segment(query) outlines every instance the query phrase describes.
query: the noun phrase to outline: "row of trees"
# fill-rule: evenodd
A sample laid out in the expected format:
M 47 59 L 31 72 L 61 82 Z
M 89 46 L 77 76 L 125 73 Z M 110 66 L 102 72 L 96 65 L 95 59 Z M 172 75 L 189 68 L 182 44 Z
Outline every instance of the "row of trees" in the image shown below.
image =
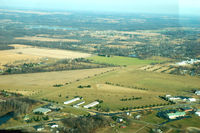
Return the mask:
M 138 100 L 143 98 L 141 97 L 134 97 L 134 96 L 130 98 L 123 98 L 119 100 L 121 101 L 125 101 Z
M 142 88 L 135 86 L 128 86 L 117 83 L 107 82 L 109 81 L 105 82 L 105 84 L 117 86 L 130 88 L 142 90 L 148 90 L 148 88 Z
M 122 111 L 136 109 L 140 109 L 149 108 L 162 106 L 171 105 L 174 103 L 159 103 L 161 104 L 156 104 L 144 105 L 140 106 L 128 107 L 124 107 L 120 109 Z
M 26 73 L 43 72 L 56 71 L 69 70 L 86 69 L 97 68 L 110 67 L 111 65 L 106 64 L 102 64 L 92 63 L 90 60 L 82 58 L 78 58 L 80 59 L 66 59 L 60 60 L 54 63 L 44 63 L 40 64 L 36 63 L 25 63 L 17 65 L 5 65 L 6 69 L 2 74 L 15 74 Z

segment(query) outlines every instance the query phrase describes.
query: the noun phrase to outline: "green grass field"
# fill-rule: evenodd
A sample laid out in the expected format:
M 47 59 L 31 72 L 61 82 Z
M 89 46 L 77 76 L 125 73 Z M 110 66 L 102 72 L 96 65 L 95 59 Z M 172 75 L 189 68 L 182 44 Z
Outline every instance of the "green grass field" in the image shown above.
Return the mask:
M 95 56 L 87 58 L 93 60 L 93 62 L 98 63 L 103 63 L 115 65 L 122 65 L 120 66 L 125 65 L 146 65 L 148 64 L 160 62 L 161 61 L 151 60 L 143 60 L 136 58 L 125 57 L 117 56 L 108 57 L 98 56 Z

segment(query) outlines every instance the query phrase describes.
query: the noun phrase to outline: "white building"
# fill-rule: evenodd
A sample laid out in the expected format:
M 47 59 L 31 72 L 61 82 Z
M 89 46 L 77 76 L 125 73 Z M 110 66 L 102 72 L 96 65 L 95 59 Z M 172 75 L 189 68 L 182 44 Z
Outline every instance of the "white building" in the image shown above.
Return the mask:
M 179 117 L 185 116 L 187 114 L 184 112 L 177 112 L 175 113 L 167 113 L 166 116 L 170 119 L 175 119 Z
M 93 107 L 99 104 L 99 102 L 97 101 L 95 101 L 89 104 L 84 106 L 84 108 L 88 108 Z
M 182 61 L 182 62 L 175 63 L 178 65 L 183 66 L 187 65 L 187 62 L 186 61 Z
M 195 91 L 196 96 L 197 95 L 200 95 L 200 91 Z
M 72 99 L 64 102 L 64 104 L 68 104 L 72 103 L 81 99 L 82 98 L 77 97 L 77 98 Z
M 179 97 L 170 97 L 169 100 L 174 101 L 182 99 Z
M 168 98 L 172 96 L 171 95 L 167 95 L 164 97 Z
M 72 106 L 77 108 L 81 105 L 85 103 L 85 101 L 81 102 L 77 104 L 76 104 Z
M 188 98 L 188 101 L 191 102 L 196 102 L 196 99 L 194 98 Z
M 200 116 L 200 112 L 195 112 L 196 115 Z
M 58 128 L 59 125 L 55 123 L 49 123 L 48 125 L 52 128 Z
M 177 65 L 184 66 L 190 64 L 192 64 L 200 62 L 200 60 L 195 59 L 191 59 L 191 60 L 184 61 L 176 63 Z

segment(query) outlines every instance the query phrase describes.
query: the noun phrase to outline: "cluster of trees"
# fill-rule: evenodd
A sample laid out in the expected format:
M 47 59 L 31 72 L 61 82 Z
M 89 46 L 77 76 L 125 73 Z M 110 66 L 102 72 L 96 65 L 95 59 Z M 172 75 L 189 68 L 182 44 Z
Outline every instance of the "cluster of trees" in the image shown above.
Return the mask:
M 24 114 L 28 113 L 31 106 L 37 103 L 37 101 L 27 98 L 15 98 L 7 100 L 6 101 L 1 103 L 0 106 L 0 112 L 1 114 L 5 114 L 9 112 L 13 112 L 14 114 L 14 118 L 16 118 L 23 114 Z
M 91 85 L 79 85 L 78 88 L 91 88 Z
M 100 105 L 98 105 L 94 107 L 97 111 L 108 112 L 110 112 L 110 108 L 108 107 L 103 107 Z
M 49 116 L 47 114 L 46 116 L 42 115 L 41 116 L 39 115 L 36 116 L 35 114 L 34 116 L 30 118 L 25 122 L 31 123 L 35 121 L 36 122 L 38 122 L 44 120 L 44 121 L 49 120 Z
M 193 65 L 189 67 L 185 66 L 182 66 L 174 67 L 175 69 L 174 70 L 170 72 L 170 74 L 183 75 L 198 76 L 200 76 L 200 63 L 197 63 L 193 64 Z
M 63 120 L 62 121 L 63 125 L 64 123 L 65 128 L 63 130 L 64 132 L 69 133 L 95 133 L 97 129 L 105 127 L 109 125 L 111 120 L 109 118 L 102 116 L 98 115 L 94 116 L 87 115 L 89 116 L 82 116 L 74 118 L 67 118 Z
M 57 84 L 53 85 L 53 87 L 61 87 L 65 85 L 62 84 Z

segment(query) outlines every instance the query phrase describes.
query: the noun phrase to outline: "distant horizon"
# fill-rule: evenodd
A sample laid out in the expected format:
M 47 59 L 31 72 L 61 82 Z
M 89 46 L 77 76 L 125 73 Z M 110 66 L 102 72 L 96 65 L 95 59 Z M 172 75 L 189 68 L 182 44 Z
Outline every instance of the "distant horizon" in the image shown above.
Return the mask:
M 116 15 L 114 14 L 124 15 L 157 15 L 164 16 L 162 15 L 172 16 L 187 17 L 199 17 L 200 15 L 200 14 L 188 14 L 182 15 L 178 14 L 162 13 L 148 13 L 140 12 L 142 13 L 138 12 L 119 12 L 103 11 L 93 11 L 77 10 L 72 10 L 56 9 L 39 9 L 23 8 L 19 8 L 15 7 L 17 8 L 4 7 L 0 6 L 0 9 L 12 11 L 14 12 L 15 10 L 30 11 L 34 11 L 38 12 L 36 11 L 43 12 L 62 12 L 75 13 L 73 12 L 82 13 L 97 14 L 113 15 L 111 14 Z
M 160 14 L 179 15 L 183 16 L 186 15 L 190 15 L 199 16 L 200 8 L 197 6 L 200 5 L 200 1 L 198 0 L 162 0 L 164 1 L 156 0 L 66 0 L 68 1 L 62 0 L 51 1 L 45 0 L 42 1 L 38 0 L 0 0 L 1 3 L 0 8 L 15 9 L 34 10 L 63 11 L 85 12 L 102 13 L 120 13 L 125 14 L 123 13 L 150 14 Z

